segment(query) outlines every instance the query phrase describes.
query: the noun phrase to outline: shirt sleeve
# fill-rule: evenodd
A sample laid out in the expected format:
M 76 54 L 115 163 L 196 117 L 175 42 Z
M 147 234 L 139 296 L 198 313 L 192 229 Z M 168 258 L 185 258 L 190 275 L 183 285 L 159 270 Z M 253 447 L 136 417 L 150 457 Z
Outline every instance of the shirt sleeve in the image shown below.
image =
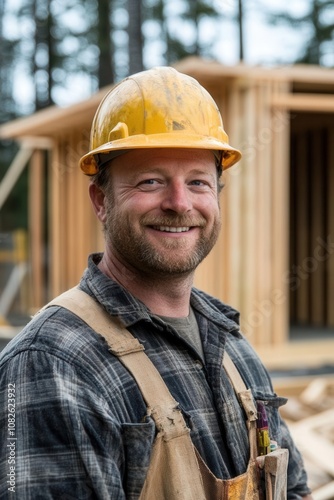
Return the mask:
M 78 374 L 76 369 L 61 359 L 42 351 L 26 350 L 9 359 L 1 368 L 0 381 L 0 498 L 10 498 L 13 491 L 20 500 L 35 498 L 68 500 L 72 499 L 111 498 L 115 500 L 126 499 L 122 484 L 122 470 L 125 459 L 120 425 L 111 414 L 110 409 L 103 398 L 99 394 L 99 389 L 87 382 L 87 374 Z

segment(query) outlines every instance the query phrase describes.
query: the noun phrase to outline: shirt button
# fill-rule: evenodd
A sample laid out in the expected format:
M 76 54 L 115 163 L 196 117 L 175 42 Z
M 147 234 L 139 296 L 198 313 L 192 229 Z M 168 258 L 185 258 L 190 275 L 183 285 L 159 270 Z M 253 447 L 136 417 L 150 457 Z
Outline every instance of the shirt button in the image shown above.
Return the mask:
M 195 363 L 195 365 L 198 370 L 203 369 L 203 364 L 200 360 L 196 360 Z

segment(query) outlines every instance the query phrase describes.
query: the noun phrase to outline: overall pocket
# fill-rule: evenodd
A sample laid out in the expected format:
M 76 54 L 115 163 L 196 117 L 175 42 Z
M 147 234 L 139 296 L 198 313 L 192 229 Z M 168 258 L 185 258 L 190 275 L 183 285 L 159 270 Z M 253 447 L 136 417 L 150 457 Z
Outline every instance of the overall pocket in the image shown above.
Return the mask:
M 287 403 L 287 399 L 273 394 L 269 395 L 267 394 L 253 393 L 256 401 L 262 402 L 265 408 L 268 420 L 269 430 L 270 439 L 277 442 L 280 446 L 282 441 L 281 424 L 281 420 L 279 412 L 279 408 Z
M 281 448 L 282 442 L 281 420 L 279 413 L 279 408 L 285 404 L 288 400 L 274 394 L 270 395 L 257 393 L 255 396 L 256 401 L 263 403 L 268 420 L 269 436 L 271 440 L 277 442 L 278 448 L 270 453 L 256 458 L 261 472 L 260 479 L 261 477 L 262 487 L 266 492 L 266 500 L 285 500 L 287 496 L 287 472 L 289 451 Z
M 154 422 L 152 418 L 147 416 L 147 421 L 143 423 L 133 424 L 122 424 L 122 429 L 125 458 L 124 487 L 127 500 L 138 499 L 145 481 L 148 467 L 150 462 L 152 447 L 155 438 L 156 430 Z

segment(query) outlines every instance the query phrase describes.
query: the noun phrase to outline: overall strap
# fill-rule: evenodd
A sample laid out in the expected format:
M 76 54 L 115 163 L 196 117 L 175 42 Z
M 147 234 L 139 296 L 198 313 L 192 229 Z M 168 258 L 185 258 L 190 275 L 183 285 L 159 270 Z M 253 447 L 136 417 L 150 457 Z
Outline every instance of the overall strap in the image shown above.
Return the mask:
M 224 354 L 223 365 L 229 377 L 240 402 L 243 407 L 247 417 L 247 423 L 249 435 L 250 449 L 250 458 L 254 460 L 257 456 L 257 436 L 256 431 L 257 411 L 253 397 L 250 389 L 247 389 L 243 380 L 241 377 L 239 372 L 229 355 L 225 350 Z
M 144 351 L 144 346 L 123 326 L 118 317 L 112 317 L 99 303 L 86 293 L 76 287 L 60 295 L 45 306 L 42 310 L 53 305 L 64 307 L 79 317 L 90 327 L 105 338 L 110 352 L 116 355 L 136 380 L 147 406 L 148 414 L 152 416 L 159 431 L 163 432 L 166 441 L 178 436 L 189 433 L 181 412 L 178 408 L 178 403 L 171 395 L 159 372 Z
M 103 336 L 106 340 L 110 351 L 119 358 L 122 363 L 129 371 L 137 382 L 148 409 L 148 413 L 152 416 L 159 431 L 164 431 L 164 439 L 168 440 L 189 432 L 178 406 L 178 402 L 173 398 L 159 372 L 144 351 L 144 347 L 124 326 L 117 317 L 113 317 L 93 298 L 78 288 L 74 287 L 57 297 L 46 305 L 42 310 L 54 305 L 60 306 L 69 310 L 79 317 L 95 331 Z M 229 377 L 247 416 L 250 445 L 250 457 L 255 458 L 257 454 L 256 435 L 256 425 L 257 413 L 250 389 L 247 389 L 235 365 L 225 350 L 223 365 Z

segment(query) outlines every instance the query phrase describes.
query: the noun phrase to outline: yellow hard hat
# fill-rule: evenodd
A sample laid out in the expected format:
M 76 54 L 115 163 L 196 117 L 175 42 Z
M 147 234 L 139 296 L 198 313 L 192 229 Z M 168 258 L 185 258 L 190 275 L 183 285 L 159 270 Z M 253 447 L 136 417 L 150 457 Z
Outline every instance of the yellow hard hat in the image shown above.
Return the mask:
M 114 87 L 102 100 L 96 112 L 92 125 L 90 143 L 90 151 L 80 159 L 80 167 L 86 175 L 95 175 L 103 164 L 122 153 L 132 149 L 149 148 L 164 148 L 203 149 L 221 152 L 219 158 L 224 169 L 229 168 L 241 158 L 241 152 L 229 145 L 228 137 L 223 127 L 223 122 L 217 106 L 210 94 L 193 78 L 181 73 L 170 67 L 157 67 L 130 76 Z

